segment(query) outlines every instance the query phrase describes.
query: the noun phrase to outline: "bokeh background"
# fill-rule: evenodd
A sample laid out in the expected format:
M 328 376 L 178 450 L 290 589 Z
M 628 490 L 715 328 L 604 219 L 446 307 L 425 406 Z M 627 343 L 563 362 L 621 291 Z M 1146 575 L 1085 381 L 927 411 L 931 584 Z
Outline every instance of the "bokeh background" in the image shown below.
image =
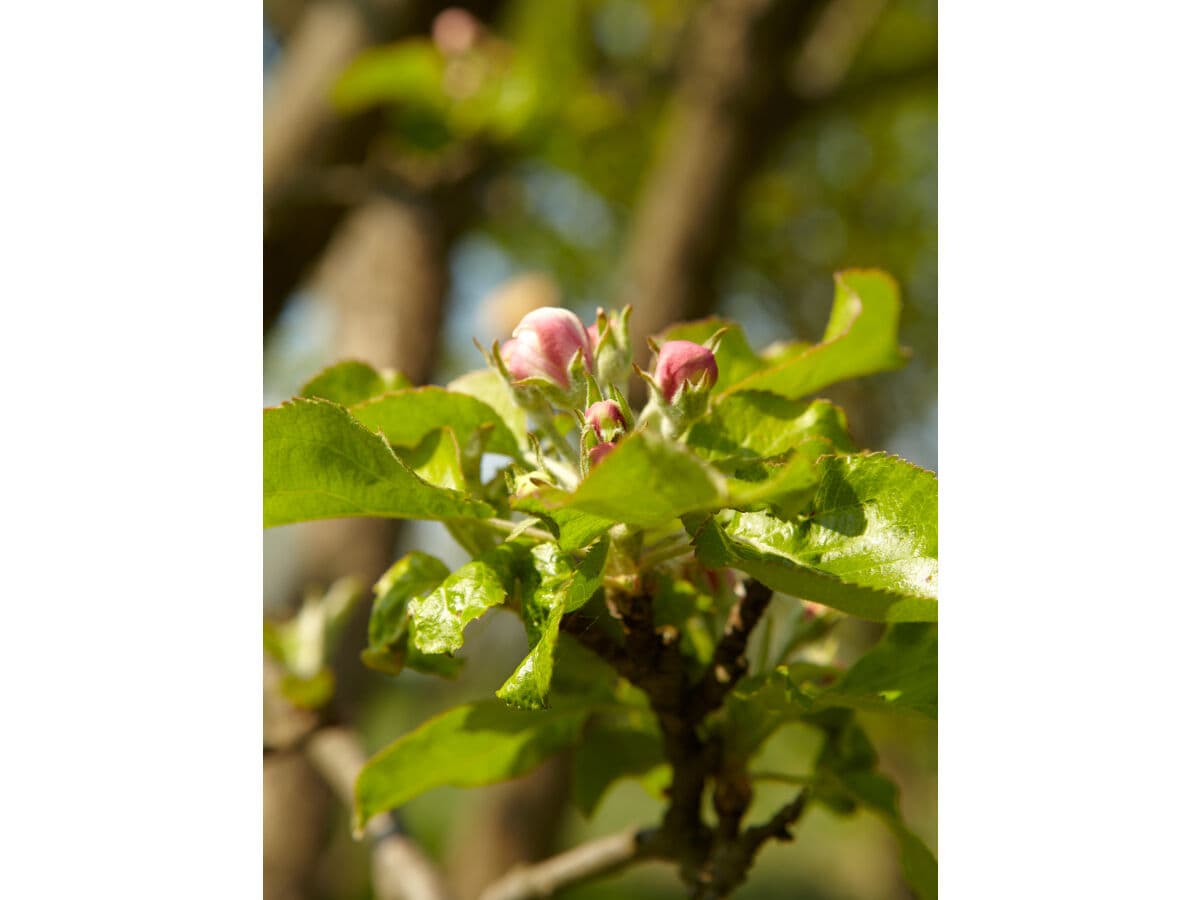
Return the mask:
M 347 357 L 401 370 L 415 383 L 442 383 L 483 363 L 472 342 L 504 339 L 527 310 L 550 303 L 571 307 L 590 323 L 596 307 L 635 306 L 634 332 L 644 338 L 674 321 L 719 315 L 738 319 L 759 349 L 777 340 L 819 340 L 832 301 L 832 272 L 848 266 L 880 266 L 897 277 L 905 303 L 900 339 L 913 353 L 908 367 L 827 391 L 845 407 L 857 441 L 937 469 L 936 3 L 931 0 L 503 0 L 454 5 L 416 0 L 264 0 L 264 404 L 286 400 L 320 367 Z M 662 806 L 635 780 L 619 783 L 589 822 L 570 806 L 569 763 L 558 759 L 526 778 L 488 789 L 432 791 L 402 809 L 403 825 L 448 869 L 465 898 L 517 860 L 536 858 L 630 824 L 653 822 Z M 351 841 L 347 814 L 299 754 L 264 755 L 264 889 L 266 897 L 363 898 L 372 897 L 366 845 Z M 516 618 L 497 612 L 467 631 L 466 668 L 454 683 L 408 672 L 393 679 L 369 672 L 356 660 L 364 635 L 365 605 L 353 612 L 335 662 L 335 707 L 374 750 L 449 705 L 489 695 L 525 653 L 525 636 Z M 272 620 L 290 616 L 304 596 L 348 575 L 369 586 L 397 555 L 420 546 L 454 566 L 465 557 L 437 525 L 340 520 L 272 529 L 264 537 L 264 612 Z M 768 844 L 739 898 L 906 898 L 888 831 L 867 815 L 841 819 L 814 809 L 801 821 L 794 844 Z M 936 852 L 936 727 L 864 717 L 913 827 Z M 682 896 L 671 869 L 651 864 L 567 894 L 575 898 Z M 815 736 L 794 725 L 773 738 L 756 768 L 793 770 L 816 750 Z M 846 621 L 828 652 L 851 660 L 879 634 L 871 626 Z M 787 786 L 762 786 L 750 817 L 761 817 L 791 796 Z

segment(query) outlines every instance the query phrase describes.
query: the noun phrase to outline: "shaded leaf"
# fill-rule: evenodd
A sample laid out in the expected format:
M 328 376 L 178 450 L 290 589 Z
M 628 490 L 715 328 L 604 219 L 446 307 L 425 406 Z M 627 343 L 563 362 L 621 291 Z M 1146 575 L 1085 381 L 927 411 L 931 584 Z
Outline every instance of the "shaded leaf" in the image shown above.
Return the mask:
M 822 705 L 845 706 L 875 712 L 915 713 L 937 720 L 937 629 L 935 625 L 912 623 L 892 625 L 879 643 L 862 656 L 834 685 L 820 692 L 816 698 Z
M 355 787 L 355 823 L 359 831 L 374 814 L 400 806 L 431 789 L 445 785 L 468 787 L 493 783 L 523 775 L 552 754 L 576 742 L 589 710 L 586 706 L 563 703 L 550 710 L 533 712 L 511 709 L 496 700 L 490 699 L 452 709 L 430 720 L 371 757 L 358 776 Z
M 370 432 L 343 408 L 324 400 L 298 399 L 264 411 L 263 439 L 264 525 L 268 527 L 306 520 L 355 516 L 438 519 L 492 516 L 491 507 L 464 495 L 429 484 L 398 459 L 383 438 Z
M 878 816 L 897 840 L 902 870 L 906 881 L 920 900 L 937 900 L 937 861 L 923 841 L 908 828 L 901 818 L 897 786 L 877 769 L 878 757 L 866 734 L 849 714 L 828 717 L 821 723 L 828 735 L 817 764 L 817 798 L 834 811 L 845 815 L 860 807 Z
M 624 708 L 618 711 L 607 712 L 589 724 L 574 758 L 573 798 L 576 806 L 585 817 L 591 818 L 610 787 L 621 778 L 644 775 L 665 762 L 661 735 L 653 714 L 649 709 Z

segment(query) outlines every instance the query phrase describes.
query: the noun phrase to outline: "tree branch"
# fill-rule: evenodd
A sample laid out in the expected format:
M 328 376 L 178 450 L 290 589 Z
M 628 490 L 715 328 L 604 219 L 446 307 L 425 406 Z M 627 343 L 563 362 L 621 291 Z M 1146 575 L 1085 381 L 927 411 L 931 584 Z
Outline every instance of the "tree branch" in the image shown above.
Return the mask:
M 394 817 L 386 813 L 379 813 L 367 823 L 365 831 L 374 843 L 372 855 L 372 871 L 375 894 L 381 900 L 453 900 L 440 872 L 418 845 L 402 833 Z M 315 730 L 304 743 L 305 754 L 312 765 L 326 780 L 346 807 L 353 808 L 355 779 L 366 761 L 366 754 L 357 735 L 345 727 L 331 726 Z
M 519 866 L 488 887 L 480 896 L 480 900 L 522 900 L 548 897 L 577 883 L 618 872 L 634 862 L 655 857 L 655 831 L 631 829 L 586 843 L 534 865 Z
M 745 596 L 735 603 L 728 616 L 723 636 L 714 651 L 713 657 L 700 683 L 691 694 L 689 713 L 696 721 L 720 707 L 728 693 L 747 670 L 748 663 L 745 652 L 751 633 L 763 614 L 773 594 L 772 590 L 753 578 L 745 584 Z

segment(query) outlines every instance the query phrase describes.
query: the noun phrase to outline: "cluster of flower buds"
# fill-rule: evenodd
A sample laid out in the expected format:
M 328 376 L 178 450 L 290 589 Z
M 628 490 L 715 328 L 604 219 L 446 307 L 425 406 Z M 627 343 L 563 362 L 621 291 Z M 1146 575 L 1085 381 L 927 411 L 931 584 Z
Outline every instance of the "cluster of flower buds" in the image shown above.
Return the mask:
M 491 361 L 512 386 L 519 402 L 544 424 L 550 422 L 556 408 L 574 410 L 580 421 L 580 471 L 585 474 L 613 451 L 618 441 L 637 424 L 657 422 L 665 436 L 677 437 L 707 410 L 709 394 L 719 375 L 714 354 L 722 332 L 713 335 L 703 344 L 678 340 L 650 346 L 658 353 L 653 376 L 634 366 L 629 336 L 630 306 L 615 315 L 599 308 L 595 324 L 585 327 L 578 317 L 568 309 L 546 306 L 534 310 L 523 317 L 508 341 L 492 348 Z M 634 369 L 649 383 L 652 398 L 638 423 L 621 392 Z

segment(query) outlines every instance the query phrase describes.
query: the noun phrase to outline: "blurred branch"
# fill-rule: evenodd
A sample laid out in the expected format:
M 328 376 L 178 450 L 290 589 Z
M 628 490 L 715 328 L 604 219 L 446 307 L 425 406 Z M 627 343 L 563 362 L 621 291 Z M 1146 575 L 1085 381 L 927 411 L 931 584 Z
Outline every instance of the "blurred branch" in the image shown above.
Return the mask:
M 588 842 L 535 865 L 518 867 L 487 887 L 480 896 L 480 900 L 523 900 L 548 897 L 575 884 L 614 873 L 637 861 L 652 858 L 655 832 L 631 829 Z
M 372 872 L 375 895 L 380 900 L 452 900 L 452 896 L 439 870 L 417 844 L 400 832 L 393 817 L 386 813 L 379 813 L 367 823 L 365 830 L 367 836 L 374 844 L 372 852 Z M 347 728 L 332 726 L 313 731 L 305 743 L 305 754 L 314 767 L 327 781 L 343 804 L 352 809 L 354 801 L 354 782 L 367 758 L 358 737 Z
M 745 585 L 745 595 L 735 603 L 729 613 L 722 638 L 715 648 L 712 659 L 701 681 L 692 692 L 690 715 L 697 719 L 720 707 L 728 693 L 747 670 L 748 664 L 744 654 L 752 631 L 765 611 L 773 592 L 759 581 L 752 579 Z

